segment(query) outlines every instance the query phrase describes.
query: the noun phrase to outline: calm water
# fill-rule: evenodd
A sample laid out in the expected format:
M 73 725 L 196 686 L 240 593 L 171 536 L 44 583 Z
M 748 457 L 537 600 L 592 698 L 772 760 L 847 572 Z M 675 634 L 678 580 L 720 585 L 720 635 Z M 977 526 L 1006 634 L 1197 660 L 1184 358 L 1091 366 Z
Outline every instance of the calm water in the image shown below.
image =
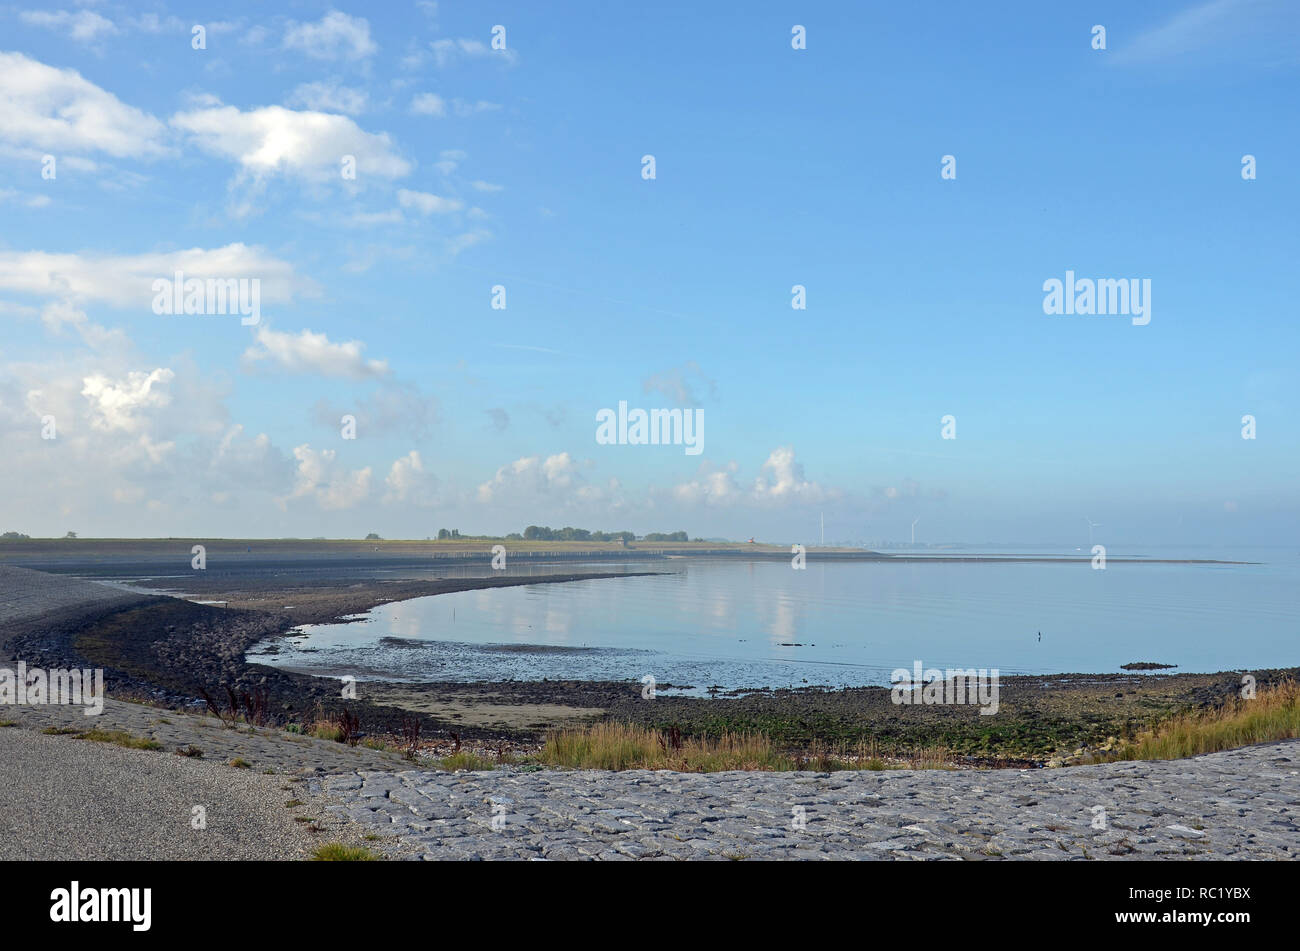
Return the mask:
M 1092 570 L 1089 564 L 970 563 L 966 564 L 811 563 L 799 572 L 788 563 L 678 560 L 627 567 L 670 572 L 664 575 L 480 590 L 413 600 L 378 608 L 361 623 L 306 627 L 273 655 L 250 651 L 250 659 L 311 673 L 402 680 L 605 679 L 638 681 L 645 675 L 686 688 L 884 684 L 895 667 L 998 667 L 1003 673 L 1108 672 L 1135 660 L 1174 664 L 1180 672 L 1289 666 L 1300 663 L 1300 552 L 1148 550 L 1149 557 L 1257 560 L 1259 565 L 1116 564 L 1112 559 L 1136 555 L 1112 551 L 1106 571 Z

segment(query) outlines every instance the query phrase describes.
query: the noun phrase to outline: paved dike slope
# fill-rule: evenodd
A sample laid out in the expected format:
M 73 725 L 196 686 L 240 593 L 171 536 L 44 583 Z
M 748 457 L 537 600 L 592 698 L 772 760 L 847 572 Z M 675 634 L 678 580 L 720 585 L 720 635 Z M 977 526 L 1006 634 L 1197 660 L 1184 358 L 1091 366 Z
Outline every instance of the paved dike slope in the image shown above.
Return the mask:
M 78 619 L 92 613 L 125 606 L 145 599 L 141 596 L 105 585 L 8 565 L 0 565 L 0 659 L 9 659 L 5 644 L 11 637 L 25 633 L 35 625 L 52 627 L 66 621 Z
M 370 772 L 322 777 L 308 784 L 341 802 L 334 810 L 388 837 L 386 850 L 395 856 L 430 859 L 998 859 L 1060 860 L 1119 859 L 1300 859 L 1300 740 L 1290 740 L 1178 761 L 1132 762 L 1055 769 L 804 773 L 735 772 L 703 774 L 638 771 L 611 773 L 592 771 Z M 1104 828 L 1094 828 L 1098 806 L 1105 811 Z M 795 828 L 798 809 L 806 821 L 804 830 Z

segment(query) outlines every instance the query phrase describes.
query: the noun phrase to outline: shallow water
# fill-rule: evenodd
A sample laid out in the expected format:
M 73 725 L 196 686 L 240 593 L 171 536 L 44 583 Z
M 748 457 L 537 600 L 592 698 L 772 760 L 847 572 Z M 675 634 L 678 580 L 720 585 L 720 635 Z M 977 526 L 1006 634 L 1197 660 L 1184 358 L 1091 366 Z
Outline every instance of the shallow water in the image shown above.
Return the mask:
M 460 592 L 381 606 L 360 623 L 310 626 L 269 655 L 256 648 L 248 659 L 310 673 L 402 680 L 526 680 L 543 679 L 640 680 L 647 675 L 696 693 L 714 684 L 725 689 L 812 685 L 843 686 L 887 683 L 897 667 L 998 668 L 1002 673 L 1115 672 L 1125 663 L 1147 661 L 1177 665 L 1177 671 L 1247 670 L 1300 664 L 1300 558 L 1294 550 L 1219 551 L 1112 552 L 1106 570 L 1093 570 L 1089 563 L 967 563 L 809 562 L 806 570 L 793 570 L 788 561 L 672 560 L 625 566 L 626 570 L 658 570 L 668 574 Z M 1245 565 L 1130 564 L 1114 559 L 1144 555 L 1156 558 L 1214 558 L 1264 562 Z

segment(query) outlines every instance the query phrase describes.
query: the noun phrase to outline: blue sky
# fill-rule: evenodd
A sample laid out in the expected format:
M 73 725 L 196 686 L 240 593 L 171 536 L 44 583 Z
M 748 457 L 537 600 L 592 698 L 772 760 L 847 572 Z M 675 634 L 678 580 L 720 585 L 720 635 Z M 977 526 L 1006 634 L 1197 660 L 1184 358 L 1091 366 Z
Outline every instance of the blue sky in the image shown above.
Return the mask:
M 102 3 L 0 8 L 0 433 L 9 449 L 0 479 L 0 528 L 33 534 L 427 536 L 441 527 L 506 533 L 529 523 L 811 541 L 823 511 L 829 540 L 903 539 L 918 517 L 918 540 L 1084 542 L 1090 517 L 1114 544 L 1290 544 L 1297 528 L 1300 437 L 1295 310 L 1300 9 L 1284 2 L 998 4 L 664 4 L 625 10 L 602 4 L 231 4 L 227 7 Z M 244 327 L 237 316 L 156 316 L 150 286 L 181 262 L 191 275 L 261 280 L 262 323 Z M 706 439 L 699 457 L 674 446 L 597 445 L 594 414 L 623 400 L 634 407 L 703 409 Z M 1043 314 L 1044 281 L 1077 276 L 1151 280 L 1151 319 Z M 794 284 L 807 287 L 807 310 L 790 308 Z M 357 156 L 355 181 L 339 174 L 343 154 Z M 341 438 L 342 415 L 357 417 L 357 439 Z M 806 26 L 807 49 L 791 49 L 793 25 Z M 1241 439 L 1243 415 L 1256 417 L 1257 439 Z M 956 179 L 940 178 L 942 156 L 956 157 Z M 506 287 L 506 309 L 490 307 L 493 285 Z M 946 414 L 955 415 L 957 439 L 940 438 Z M 206 49 L 192 49 L 193 25 L 204 24 Z M 1242 179 L 1245 154 L 1256 156 L 1257 178 Z M 655 156 L 656 178 L 641 177 L 644 154 Z M 1093 49 L 1093 26 L 1106 27 L 1106 49 Z

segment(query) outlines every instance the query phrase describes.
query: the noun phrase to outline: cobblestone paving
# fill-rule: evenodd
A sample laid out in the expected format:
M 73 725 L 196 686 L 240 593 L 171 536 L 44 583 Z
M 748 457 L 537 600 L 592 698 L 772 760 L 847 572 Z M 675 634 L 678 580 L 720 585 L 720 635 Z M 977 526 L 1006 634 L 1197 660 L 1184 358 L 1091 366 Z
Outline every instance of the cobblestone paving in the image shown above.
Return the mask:
M 1134 762 L 1045 770 L 688 774 L 644 771 L 610 772 L 506 769 L 491 772 L 365 771 L 323 777 L 309 784 L 339 802 L 333 809 L 384 836 L 378 846 L 394 857 L 434 859 L 968 859 L 1076 860 L 1221 858 L 1238 859 L 1295 859 L 1300 856 L 1300 739 L 1178 761 Z

